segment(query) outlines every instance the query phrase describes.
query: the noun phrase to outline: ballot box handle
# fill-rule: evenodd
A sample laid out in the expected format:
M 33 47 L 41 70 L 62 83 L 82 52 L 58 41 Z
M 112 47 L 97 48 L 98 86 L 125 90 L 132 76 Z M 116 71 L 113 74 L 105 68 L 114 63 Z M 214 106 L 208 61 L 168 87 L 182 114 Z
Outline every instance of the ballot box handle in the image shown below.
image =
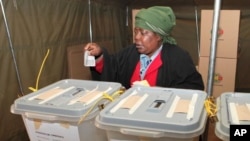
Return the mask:
M 155 138 L 164 136 L 164 132 L 160 132 L 145 130 L 130 129 L 126 128 L 121 128 L 120 131 L 121 133 L 129 135 L 141 136 L 146 137 L 153 137 Z

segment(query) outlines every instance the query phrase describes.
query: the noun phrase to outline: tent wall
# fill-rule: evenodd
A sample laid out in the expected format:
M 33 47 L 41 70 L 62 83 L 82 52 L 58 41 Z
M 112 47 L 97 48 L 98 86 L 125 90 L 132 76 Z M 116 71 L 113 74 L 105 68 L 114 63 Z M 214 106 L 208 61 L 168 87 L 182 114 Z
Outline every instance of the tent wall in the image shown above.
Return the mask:
M 49 48 L 50 51 L 44 66 L 39 81 L 38 89 L 62 79 L 67 78 L 68 74 L 67 57 L 67 48 L 71 46 L 83 44 L 90 41 L 89 26 L 89 11 L 88 0 L 3 0 L 7 20 L 19 71 L 24 95 L 32 92 L 29 87 L 35 88 L 38 74 L 43 60 Z M 155 5 L 167 5 L 172 6 L 177 18 L 177 24 L 173 31 L 173 35 L 179 45 L 189 51 L 195 63 L 198 64 L 198 49 L 197 40 L 199 40 L 196 34 L 196 27 L 194 5 L 193 0 L 167 0 L 160 1 L 150 0 L 146 2 L 137 0 L 91 0 L 91 13 L 93 42 L 109 42 L 111 46 L 105 46 L 111 53 L 116 52 L 132 42 L 132 19 L 131 10 L 134 8 L 140 8 Z M 25 127 L 23 123 L 20 115 L 15 115 L 10 113 L 10 107 L 18 96 L 22 94 L 19 87 L 6 31 L 3 20 L 2 12 L 0 10 L 0 106 L 0 137 L 1 141 L 24 141 L 28 140 Z M 236 85 L 237 89 L 250 89 L 250 63 L 248 63 L 250 51 L 250 33 L 249 29 L 250 19 L 250 5 L 248 1 L 243 0 L 244 3 L 230 4 L 227 8 L 233 7 L 242 10 L 240 25 L 239 53 L 237 66 Z M 213 1 L 195 0 L 198 10 L 198 17 L 200 20 L 200 11 L 205 8 L 209 9 L 213 9 Z
M 48 49 L 51 50 L 44 65 L 39 81 L 38 89 L 62 79 L 67 78 L 67 47 L 85 43 L 90 41 L 89 26 L 89 9 L 87 0 L 17 0 L 11 1 L 7 0 L 3 0 L 6 16 L 19 72 L 23 90 L 23 94 L 27 94 L 33 92 L 28 88 L 31 87 L 36 88 L 37 77 L 41 66 Z M 3 20 L 3 15 L 0 10 L 0 66 L 0 126 L 0 137 L 1 141 L 23 141 L 28 140 L 24 125 L 20 115 L 15 115 L 10 113 L 10 107 L 18 96 L 22 94 L 19 87 L 7 35 Z M 93 17 L 93 31 L 93 41 L 103 42 L 108 41 L 112 42 L 111 46 L 107 47 L 110 52 L 113 52 L 119 49 L 126 40 L 120 40 L 122 39 L 126 39 L 126 29 L 125 22 L 126 12 L 125 7 L 115 6 L 115 2 L 111 5 L 106 4 L 93 1 L 91 5 Z

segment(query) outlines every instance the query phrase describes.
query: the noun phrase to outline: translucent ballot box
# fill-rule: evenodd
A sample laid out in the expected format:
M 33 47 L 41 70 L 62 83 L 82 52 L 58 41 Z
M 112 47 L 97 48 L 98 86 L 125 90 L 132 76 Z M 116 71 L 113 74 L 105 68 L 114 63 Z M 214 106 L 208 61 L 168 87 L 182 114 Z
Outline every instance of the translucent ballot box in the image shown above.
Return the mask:
M 109 141 L 141 141 L 143 140 L 148 141 L 192 141 L 199 137 L 204 132 L 207 116 L 204 106 L 204 102 L 207 96 L 207 94 L 203 91 L 194 90 L 148 87 L 141 87 L 133 87 L 129 89 L 117 100 L 111 103 L 100 112 L 95 121 L 96 126 L 101 129 L 106 130 Z
M 229 92 L 224 92 L 226 93 L 222 93 L 221 96 L 217 98 L 217 105 L 218 109 L 217 116 L 219 120 L 216 124 L 215 128 L 215 132 L 216 136 L 224 141 L 229 141 L 230 139 L 230 125 L 250 125 L 250 93 Z
M 95 127 L 94 122 L 95 117 L 100 113 L 99 105 L 108 105 L 109 101 L 103 97 L 105 96 L 103 95 L 110 96 L 120 90 L 122 84 L 116 83 L 106 82 L 65 79 L 67 80 L 62 80 L 45 87 L 37 91 L 16 99 L 14 103 L 11 107 L 11 112 L 15 114 L 20 114 L 22 117 L 26 127 L 29 137 L 31 141 L 100 141 L 106 141 L 107 137 L 104 131 L 99 129 Z

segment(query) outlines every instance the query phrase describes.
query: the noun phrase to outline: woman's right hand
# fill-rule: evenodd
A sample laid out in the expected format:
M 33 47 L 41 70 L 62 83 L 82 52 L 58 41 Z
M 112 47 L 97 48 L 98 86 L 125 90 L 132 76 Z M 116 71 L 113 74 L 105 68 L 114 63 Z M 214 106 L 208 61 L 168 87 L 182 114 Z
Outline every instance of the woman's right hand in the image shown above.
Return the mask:
M 102 50 L 100 46 L 96 43 L 89 43 L 84 46 L 84 50 L 89 52 L 89 55 L 93 56 L 98 57 L 102 55 Z

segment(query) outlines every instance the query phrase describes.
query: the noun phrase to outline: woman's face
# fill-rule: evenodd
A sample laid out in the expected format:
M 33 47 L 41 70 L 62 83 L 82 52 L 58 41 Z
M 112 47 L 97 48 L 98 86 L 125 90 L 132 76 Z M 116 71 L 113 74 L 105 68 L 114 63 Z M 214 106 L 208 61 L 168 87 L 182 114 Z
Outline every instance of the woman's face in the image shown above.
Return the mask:
M 136 47 L 139 53 L 148 55 L 149 57 L 160 47 L 161 43 L 161 37 L 157 34 L 151 31 L 144 29 L 136 27 L 134 29 L 134 41 L 136 45 Z

